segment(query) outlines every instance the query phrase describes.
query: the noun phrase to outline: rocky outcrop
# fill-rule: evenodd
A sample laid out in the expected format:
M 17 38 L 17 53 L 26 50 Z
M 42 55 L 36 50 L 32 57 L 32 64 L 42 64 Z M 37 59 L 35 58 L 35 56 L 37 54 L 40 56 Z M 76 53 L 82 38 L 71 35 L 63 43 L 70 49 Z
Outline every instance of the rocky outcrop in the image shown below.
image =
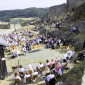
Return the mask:
M 51 7 L 50 8 L 49 10 L 51 11 L 49 12 L 51 17 L 53 17 L 57 16 L 57 17 L 64 13 L 66 11 L 70 9 L 71 11 L 72 8 L 76 8 L 77 7 L 85 2 L 85 0 L 67 0 L 67 3 L 64 4 Z
M 67 0 L 67 5 L 69 9 L 71 9 L 77 7 L 85 2 L 85 0 Z
M 62 27 L 70 29 L 74 26 L 77 26 L 79 31 L 81 32 L 85 32 L 85 21 L 73 22 L 67 21 L 63 21 L 62 23 Z
M 50 12 L 49 12 L 51 17 L 53 17 L 57 15 L 58 16 L 59 16 L 64 13 L 67 8 L 67 4 L 63 4 L 61 5 L 53 6 L 50 8 Z

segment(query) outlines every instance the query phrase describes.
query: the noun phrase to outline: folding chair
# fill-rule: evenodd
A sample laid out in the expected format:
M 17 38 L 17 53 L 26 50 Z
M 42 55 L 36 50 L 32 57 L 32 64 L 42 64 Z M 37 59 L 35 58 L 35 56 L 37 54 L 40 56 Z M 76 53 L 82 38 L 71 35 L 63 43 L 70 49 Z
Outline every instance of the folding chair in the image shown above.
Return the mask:
M 24 73 L 23 72 L 19 72 L 20 76 L 23 77 L 24 77 Z
M 56 73 L 54 68 L 52 71 L 54 74 Z
M 44 70 L 44 66 L 39 69 L 41 71 L 43 71 Z
M 35 80 L 38 76 L 39 75 L 33 75 L 32 78 L 33 79 Z
M 28 70 L 28 73 L 31 74 L 32 74 L 32 70 Z
M 14 71 L 18 68 L 14 66 L 12 68 L 13 72 Z
M 55 68 L 55 62 L 52 66 L 52 68 Z
M 15 84 L 17 84 L 21 82 L 19 79 L 14 79 Z
M 26 78 L 26 83 L 29 81 L 31 81 L 31 76 Z
M 48 76 L 50 73 L 51 72 L 47 73 L 46 72 L 45 76 Z

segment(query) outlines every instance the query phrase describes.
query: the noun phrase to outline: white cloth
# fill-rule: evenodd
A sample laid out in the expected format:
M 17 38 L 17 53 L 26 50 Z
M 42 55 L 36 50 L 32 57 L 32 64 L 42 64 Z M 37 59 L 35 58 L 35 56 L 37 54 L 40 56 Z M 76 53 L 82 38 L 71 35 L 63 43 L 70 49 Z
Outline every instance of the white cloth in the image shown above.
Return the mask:
M 26 78 L 31 76 L 29 73 L 28 75 L 26 74 L 25 73 L 24 78 L 25 80 Z
M 66 59 L 66 57 L 69 57 L 69 59 L 73 56 L 75 52 L 70 50 L 61 58 Z
M 49 81 L 56 76 L 53 75 L 55 74 L 49 74 L 47 77 L 47 81 Z
M 68 63 L 62 62 L 62 67 L 66 65 Z
M 24 76 L 24 81 L 26 84 L 26 79 L 27 77 L 31 77 L 31 75 L 29 74 L 27 75 L 26 73 Z
M 32 65 L 30 64 L 26 67 L 28 68 L 32 68 Z
M 19 68 L 19 72 L 21 72 L 25 73 L 27 71 L 23 68 Z
M 50 63 L 46 63 L 45 66 L 51 65 L 50 64 Z
M 34 72 L 33 71 L 32 76 L 34 75 L 38 75 L 38 72 Z
M 69 62 L 70 64 L 70 60 L 66 60 L 67 65 Z
M 61 77 L 63 73 L 61 69 L 61 68 L 59 68 L 58 73 Z
M 47 73 L 51 72 L 49 71 L 43 71 L 42 73 L 45 77 L 46 73 Z
M 15 78 L 15 75 L 13 79 L 19 79 L 21 82 L 21 80 L 20 76 L 16 76 Z
M 39 69 L 45 65 L 41 64 L 38 66 L 38 70 Z

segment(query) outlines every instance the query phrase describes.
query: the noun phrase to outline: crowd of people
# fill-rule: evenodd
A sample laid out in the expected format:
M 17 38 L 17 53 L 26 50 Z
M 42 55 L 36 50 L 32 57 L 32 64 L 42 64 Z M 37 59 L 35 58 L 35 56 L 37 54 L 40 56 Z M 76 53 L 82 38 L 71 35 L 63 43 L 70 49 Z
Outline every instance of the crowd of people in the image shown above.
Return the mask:
M 19 72 L 14 74 L 14 78 L 13 78 L 14 80 L 18 79 L 21 82 L 23 78 L 21 77 L 24 77 L 24 83 L 28 82 L 27 81 L 27 78 L 30 78 L 29 81 L 32 81 L 33 77 L 34 79 L 38 77 L 38 75 L 42 74 L 41 77 L 45 76 L 43 77 L 46 77 L 44 79 L 46 83 L 46 85 L 55 85 L 57 77 L 56 79 L 56 76 L 62 76 L 64 72 L 64 70 L 67 70 L 71 68 L 68 66 L 70 62 L 70 58 L 72 57 L 75 52 L 70 50 L 60 59 L 59 57 L 55 57 L 57 58 L 53 60 L 52 58 L 50 63 L 49 59 L 46 60 L 46 63 L 44 63 L 40 62 L 40 63 L 36 68 L 35 70 L 31 64 L 30 64 L 26 67 L 28 68 L 25 68 L 21 65 L 17 67 L 19 67 L 18 71 Z M 65 39 L 61 40 L 61 39 L 57 37 L 53 38 L 52 37 L 48 37 L 44 34 L 40 35 L 36 35 L 38 36 L 34 38 L 36 39 L 31 39 L 32 36 L 34 36 L 34 32 L 21 30 L 20 33 L 15 32 L 11 33 L 10 32 L 7 36 L 5 33 L 2 37 L 7 41 L 7 43 L 11 44 L 9 45 L 11 46 L 6 49 L 10 50 L 13 54 L 13 57 L 11 58 L 14 58 L 18 55 L 16 54 L 20 54 L 22 52 L 27 52 L 31 50 L 37 45 L 44 44 L 45 44 L 47 49 L 48 48 L 56 49 L 59 45 L 61 50 L 62 48 L 62 46 L 66 46 L 66 42 Z M 57 23 L 52 23 L 50 27 L 52 29 L 55 25 L 55 28 L 61 28 L 61 21 L 59 20 L 58 19 Z M 52 18 L 48 18 L 50 19 L 46 19 L 45 18 L 44 23 L 45 30 L 47 30 L 47 28 L 48 22 L 52 20 Z M 38 22 L 35 28 L 35 29 L 40 31 L 40 27 L 37 25 L 40 24 L 40 20 L 38 18 L 37 22 Z M 74 26 L 71 30 L 71 32 L 76 32 L 78 30 L 77 27 Z M 69 19 L 70 15 L 70 12 L 67 12 L 67 14 L 65 20 Z M 30 25 L 32 24 L 33 26 L 34 22 L 32 22 L 27 25 L 31 24 Z M 29 35 L 29 38 L 28 38 L 24 35 Z M 35 78 L 32 76 L 36 75 L 36 77 Z M 74 9 L 72 9 L 72 12 L 74 12 Z
M 13 53 L 13 58 L 17 56 L 17 54 L 20 54 L 22 52 L 26 52 L 31 50 L 35 48 L 35 46 L 37 46 L 41 44 L 45 38 L 45 36 L 43 35 L 39 35 L 36 37 L 34 38 L 36 39 L 32 39 L 29 37 L 28 39 L 26 36 L 22 35 L 23 33 L 22 31 L 22 34 L 21 34 L 14 32 L 11 34 L 11 33 L 7 35 L 5 34 L 2 36 L 10 46 L 11 47 L 6 48 L 9 50 Z M 30 33 L 32 33 L 31 31 Z
M 26 52 L 31 50 L 35 48 L 36 47 L 40 47 L 37 45 L 45 44 L 46 46 L 46 48 L 50 48 L 54 49 L 58 47 L 59 45 L 61 49 L 62 46 L 65 46 L 65 40 L 66 39 L 62 40 L 61 39 L 56 37 L 54 38 L 49 37 L 45 38 L 47 37 L 43 34 L 41 35 L 36 35 L 38 36 L 34 38 L 36 39 L 27 38 L 26 36 L 22 35 L 24 33 L 22 32 L 21 31 L 22 34 L 21 34 L 14 32 L 11 34 L 11 33 L 7 35 L 5 33 L 2 37 L 7 41 L 7 43 L 11 46 L 6 49 L 10 50 L 13 54 L 12 58 L 14 58 L 18 55 L 16 54 L 21 54 L 22 52 Z M 31 31 L 30 33 L 32 33 Z
M 28 82 L 26 80 L 29 76 L 30 78 L 29 82 L 30 81 L 34 80 L 33 79 L 33 76 L 36 75 L 38 76 L 35 78 L 39 78 L 38 75 L 41 75 L 42 79 L 43 77 L 46 83 L 46 85 L 55 85 L 57 77 L 55 76 L 62 76 L 64 71 L 64 70 L 68 70 L 71 68 L 68 66 L 70 63 L 70 59 L 73 55 L 75 52 L 70 50 L 69 51 L 68 50 L 64 56 L 61 57 L 63 58 L 57 57 L 55 57 L 57 58 L 53 60 L 52 58 L 50 63 L 49 59 L 46 60 L 46 63 L 39 62 L 41 63 L 37 66 L 36 65 L 36 69 L 35 70 L 31 64 L 30 63 L 27 67 L 27 68 L 22 67 L 22 65 L 20 65 L 18 70 L 19 74 L 19 76 L 16 72 L 14 75 L 14 79 L 19 79 L 21 82 L 22 79 L 22 75 L 24 78 L 24 83 Z M 23 74 L 21 74 L 22 71 Z
M 59 47 L 61 48 L 61 45 L 64 46 L 66 45 L 66 43 L 65 39 L 61 40 L 62 39 L 55 37 L 57 38 L 48 38 L 45 40 L 46 48 L 50 48 L 55 49 Z

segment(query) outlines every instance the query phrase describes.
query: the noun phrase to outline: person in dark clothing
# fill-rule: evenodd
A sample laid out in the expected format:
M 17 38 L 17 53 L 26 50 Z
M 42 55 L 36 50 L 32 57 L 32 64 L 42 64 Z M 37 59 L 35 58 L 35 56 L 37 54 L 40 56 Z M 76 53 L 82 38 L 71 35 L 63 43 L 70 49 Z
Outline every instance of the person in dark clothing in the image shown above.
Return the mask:
M 74 10 L 76 9 L 72 8 L 72 12 L 74 12 Z
M 63 42 L 63 46 L 67 45 L 66 44 L 65 38 L 62 42 Z
M 82 61 L 84 60 L 84 57 L 83 53 L 79 53 L 75 60 L 74 61 L 75 64 L 77 60 Z
M 30 51 L 29 50 L 29 43 L 27 39 L 26 44 L 26 50 Z
M 83 45 L 83 50 L 85 50 L 85 39 Z
M 55 79 L 55 75 L 51 72 L 50 73 L 45 79 L 46 85 L 55 85 L 56 81 Z

